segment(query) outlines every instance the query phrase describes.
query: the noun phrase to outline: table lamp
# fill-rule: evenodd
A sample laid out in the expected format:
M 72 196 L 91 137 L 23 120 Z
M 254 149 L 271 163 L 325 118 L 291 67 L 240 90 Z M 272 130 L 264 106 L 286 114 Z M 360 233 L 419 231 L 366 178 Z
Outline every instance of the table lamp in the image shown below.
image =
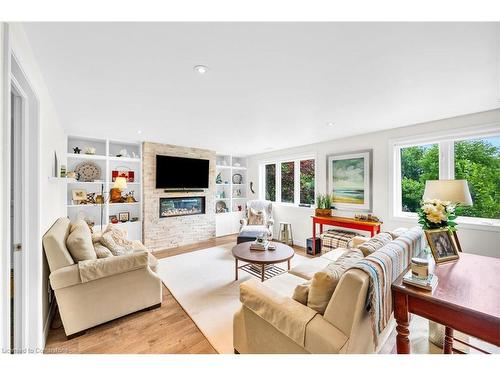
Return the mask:
M 113 186 L 110 190 L 110 202 L 113 203 L 118 203 L 122 202 L 122 199 L 121 192 L 127 188 L 127 182 L 125 177 L 117 177 L 114 182 Z
M 467 180 L 427 180 L 425 186 L 423 197 L 424 200 L 433 199 L 438 199 L 442 201 L 448 201 L 457 204 L 468 206 L 473 204 L 468 185 Z

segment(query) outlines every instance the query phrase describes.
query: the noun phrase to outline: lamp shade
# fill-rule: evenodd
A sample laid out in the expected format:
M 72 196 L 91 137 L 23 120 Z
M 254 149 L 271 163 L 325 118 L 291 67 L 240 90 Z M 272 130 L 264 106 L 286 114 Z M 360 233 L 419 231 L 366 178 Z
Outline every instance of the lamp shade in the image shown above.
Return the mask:
M 125 178 L 126 177 L 117 177 L 114 182 L 113 187 L 114 189 L 125 190 L 127 187 L 127 182 Z
M 467 205 L 471 205 L 473 204 L 468 185 L 467 180 L 427 180 L 423 197 L 424 200 L 431 199 L 438 199 L 444 201 L 449 201 L 456 204 Z

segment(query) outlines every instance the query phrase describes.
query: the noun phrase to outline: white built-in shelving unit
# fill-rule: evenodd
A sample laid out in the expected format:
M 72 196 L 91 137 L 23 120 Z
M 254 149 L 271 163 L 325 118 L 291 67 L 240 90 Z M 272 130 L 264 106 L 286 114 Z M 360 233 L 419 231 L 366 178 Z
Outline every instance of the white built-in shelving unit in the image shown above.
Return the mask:
M 101 204 L 75 204 L 72 200 L 72 191 L 76 189 L 83 189 L 90 193 L 100 194 L 103 189 L 106 202 L 102 206 L 102 226 L 106 227 L 110 221 L 109 216 L 114 215 L 118 216 L 119 212 L 129 212 L 129 217 L 139 219 L 136 221 L 120 222 L 116 225 L 127 230 L 129 239 L 136 240 L 142 240 L 142 159 L 142 148 L 141 143 L 126 142 L 106 139 L 96 139 L 69 135 L 67 149 L 67 171 L 74 171 L 78 164 L 86 161 L 90 161 L 98 165 L 101 171 L 101 179 L 91 182 L 85 182 L 72 179 L 66 179 L 67 189 L 67 215 L 72 220 L 82 217 L 94 222 L 96 229 L 100 229 L 101 213 Z M 109 203 L 109 191 L 113 187 L 112 170 L 123 170 L 134 171 L 134 182 L 127 182 L 127 189 L 122 192 L 123 196 L 133 190 L 136 203 Z M 126 149 L 130 156 L 134 153 L 136 157 L 117 157 L 121 149 Z M 86 147 L 95 147 L 95 154 L 89 155 L 83 152 Z M 73 150 L 76 146 L 83 151 L 77 155 Z
M 222 236 L 237 233 L 239 230 L 239 220 L 244 217 L 245 207 L 247 199 L 247 191 L 248 187 L 247 174 L 247 158 L 228 155 L 216 155 L 216 176 L 220 176 L 222 181 L 219 183 L 216 182 L 216 198 L 215 196 L 216 208 L 218 202 L 224 202 L 228 210 L 223 213 L 216 213 L 216 236 Z M 237 174 L 241 175 L 241 183 L 234 183 L 237 181 L 235 177 Z

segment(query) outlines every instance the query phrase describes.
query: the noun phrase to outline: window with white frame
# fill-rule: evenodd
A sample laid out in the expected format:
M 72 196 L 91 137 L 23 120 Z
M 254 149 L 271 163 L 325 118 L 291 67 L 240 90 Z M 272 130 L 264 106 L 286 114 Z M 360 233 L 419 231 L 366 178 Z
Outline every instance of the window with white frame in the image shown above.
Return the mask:
M 269 162 L 262 165 L 262 180 L 261 188 L 262 194 L 266 199 L 274 202 L 292 205 L 310 206 L 314 205 L 315 199 L 315 159 L 311 157 L 291 159 Z
M 456 134 L 450 137 L 440 137 L 421 139 L 417 142 L 410 141 L 393 144 L 394 160 L 394 211 L 396 216 L 412 215 L 419 208 L 424 190 L 426 180 L 447 179 L 467 179 L 473 202 L 472 206 L 458 206 L 457 215 L 463 217 L 500 220 L 500 133 L 498 129 L 493 132 L 480 133 Z

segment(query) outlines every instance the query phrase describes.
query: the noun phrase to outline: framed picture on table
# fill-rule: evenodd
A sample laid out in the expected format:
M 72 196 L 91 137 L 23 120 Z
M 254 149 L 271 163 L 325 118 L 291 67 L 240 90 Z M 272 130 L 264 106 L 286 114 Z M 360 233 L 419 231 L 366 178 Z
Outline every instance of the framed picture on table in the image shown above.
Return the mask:
M 458 253 L 459 251 L 458 246 L 453 233 L 446 228 L 443 229 L 425 230 L 426 237 L 432 253 L 436 263 L 441 263 L 458 259 L 459 257 Z

